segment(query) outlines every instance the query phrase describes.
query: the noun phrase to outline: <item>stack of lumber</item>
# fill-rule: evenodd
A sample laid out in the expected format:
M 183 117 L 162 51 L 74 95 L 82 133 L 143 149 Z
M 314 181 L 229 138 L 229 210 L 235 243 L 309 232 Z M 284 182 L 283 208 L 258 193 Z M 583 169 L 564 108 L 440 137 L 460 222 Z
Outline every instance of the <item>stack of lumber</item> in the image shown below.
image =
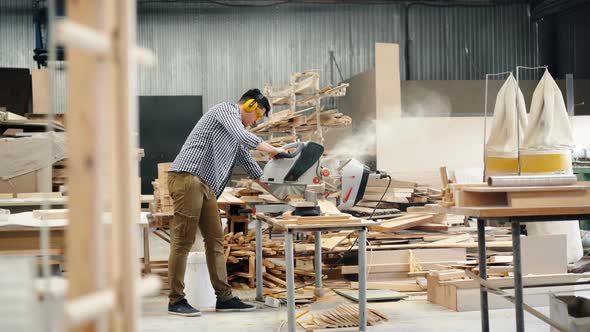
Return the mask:
M 294 130 L 297 133 L 312 131 L 316 129 L 317 119 L 315 112 L 306 116 L 304 112 L 292 112 L 289 110 L 285 110 L 279 112 L 273 113 L 268 120 L 251 129 L 251 132 L 258 134 L 283 133 L 293 133 Z M 351 126 L 352 119 L 348 116 L 341 113 L 334 109 L 333 110 L 320 111 L 320 121 L 322 127 L 333 128 L 339 128 Z
M 245 235 L 241 232 L 236 234 L 230 233 L 225 235 L 224 243 L 228 274 L 228 280 L 233 287 L 238 288 L 244 288 L 246 284 L 250 288 L 255 288 L 255 233 Z M 284 241 L 269 240 L 266 236 L 263 240 L 263 285 L 268 288 L 286 288 L 286 268 L 283 259 L 281 262 L 281 257 L 284 257 Z M 314 279 L 315 274 L 313 270 L 297 266 L 295 269 L 296 282 L 307 282 Z
M 388 280 L 388 281 L 422 275 L 420 272 L 434 269 L 444 265 L 457 264 L 460 262 L 465 261 L 467 256 L 465 248 L 432 248 L 428 249 L 409 249 L 393 250 L 371 251 L 367 254 L 369 279 L 372 280 Z M 358 265 L 344 265 L 341 270 L 343 275 L 358 275 Z M 393 286 L 390 289 L 398 291 L 408 291 L 407 287 L 403 289 L 398 289 Z
M 389 179 L 370 179 L 367 185 L 363 199 L 358 205 L 364 207 L 375 207 L 380 202 L 379 207 L 398 207 L 398 204 L 419 203 L 427 203 L 440 198 L 440 192 L 424 185 L 409 181 L 392 180 L 388 187 Z
M 306 331 L 318 329 L 331 328 L 344 328 L 359 327 L 359 310 L 358 305 L 342 304 L 335 308 L 317 313 L 312 313 L 309 311 L 305 311 L 298 315 L 298 322 Z M 388 318 L 382 313 L 374 309 L 368 308 L 367 323 L 368 326 L 374 326 L 384 321 L 388 321 Z
M 164 213 L 174 213 L 173 207 L 173 203 L 168 190 L 168 170 L 172 163 L 159 163 L 157 167 L 158 167 L 158 178 L 152 182 L 154 189 L 154 206 L 155 212 Z

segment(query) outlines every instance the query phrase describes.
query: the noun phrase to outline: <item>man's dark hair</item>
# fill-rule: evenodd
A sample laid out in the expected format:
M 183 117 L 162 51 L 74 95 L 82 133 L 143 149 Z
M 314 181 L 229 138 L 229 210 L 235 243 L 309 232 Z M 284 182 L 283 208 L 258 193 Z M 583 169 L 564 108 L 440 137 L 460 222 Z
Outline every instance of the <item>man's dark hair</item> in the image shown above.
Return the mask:
M 260 107 L 264 108 L 265 112 L 265 116 L 268 116 L 268 114 L 271 108 L 270 105 L 269 100 L 263 95 L 259 89 L 250 89 L 242 95 L 239 101 L 240 103 L 244 103 L 250 99 L 254 99 L 258 102 L 259 106 Z

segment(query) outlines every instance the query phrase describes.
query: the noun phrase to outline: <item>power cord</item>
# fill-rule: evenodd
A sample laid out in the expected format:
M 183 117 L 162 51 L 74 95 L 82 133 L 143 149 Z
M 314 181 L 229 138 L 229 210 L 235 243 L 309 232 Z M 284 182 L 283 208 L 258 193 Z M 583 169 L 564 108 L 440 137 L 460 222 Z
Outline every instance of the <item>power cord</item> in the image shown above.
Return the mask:
M 382 175 L 382 177 L 386 177 L 389 179 L 388 184 L 379 201 L 378 202 L 375 206 L 371 214 L 368 219 L 371 219 L 371 221 L 376 210 L 383 200 L 383 199 L 387 192 L 391 184 L 392 179 L 390 175 Z

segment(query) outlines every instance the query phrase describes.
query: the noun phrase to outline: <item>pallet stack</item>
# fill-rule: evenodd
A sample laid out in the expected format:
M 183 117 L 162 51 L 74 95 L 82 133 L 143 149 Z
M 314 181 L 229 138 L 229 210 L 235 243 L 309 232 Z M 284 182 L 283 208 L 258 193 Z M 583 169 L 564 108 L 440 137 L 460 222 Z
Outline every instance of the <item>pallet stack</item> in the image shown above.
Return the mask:
M 255 288 L 255 272 L 255 234 L 244 235 L 242 232 L 234 234 L 230 233 L 226 234 L 224 239 L 225 255 L 227 263 L 228 279 L 233 288 Z M 263 285 L 268 288 L 286 288 L 286 269 L 281 257 L 284 257 L 284 245 L 283 241 L 271 240 L 267 236 L 263 240 Z M 313 280 L 315 275 L 313 270 L 296 266 L 295 271 L 296 282 L 303 283 Z
M 350 328 L 359 326 L 359 310 L 358 305 L 342 304 L 335 308 L 316 313 L 311 313 L 310 311 L 306 311 L 299 315 L 298 323 L 307 331 L 311 331 L 319 329 L 334 328 Z M 367 323 L 368 326 L 374 326 L 384 321 L 388 321 L 388 318 L 382 313 L 374 309 L 368 308 Z

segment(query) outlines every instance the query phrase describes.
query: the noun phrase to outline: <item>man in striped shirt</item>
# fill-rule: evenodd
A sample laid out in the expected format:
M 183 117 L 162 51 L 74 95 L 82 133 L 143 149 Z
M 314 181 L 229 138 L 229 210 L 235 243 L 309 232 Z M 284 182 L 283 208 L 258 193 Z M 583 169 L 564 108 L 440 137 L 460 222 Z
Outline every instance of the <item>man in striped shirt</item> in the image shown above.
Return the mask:
M 168 178 L 168 186 L 174 207 L 174 218 L 172 223 L 171 246 L 169 261 L 169 278 L 170 288 L 168 313 L 185 316 L 199 316 L 200 312 L 189 304 L 185 298 L 184 283 L 187 256 L 195 240 L 198 226 L 204 238 L 207 264 L 212 285 L 217 296 L 216 311 L 251 311 L 256 308 L 233 296 L 231 288 L 227 281 L 226 261 L 224 254 L 223 234 L 217 201 L 230 178 L 232 170 L 236 162 L 242 165 L 252 179 L 258 179 L 262 174 L 262 170 L 250 155 L 249 150 L 257 149 L 273 156 L 284 151 L 280 148 L 275 148 L 247 130 L 246 128 L 256 123 L 264 115 L 268 115 L 270 108 L 269 100 L 257 89 L 247 90 L 237 103 L 224 102 L 213 106 L 198 122 L 185 142 L 170 168 Z

